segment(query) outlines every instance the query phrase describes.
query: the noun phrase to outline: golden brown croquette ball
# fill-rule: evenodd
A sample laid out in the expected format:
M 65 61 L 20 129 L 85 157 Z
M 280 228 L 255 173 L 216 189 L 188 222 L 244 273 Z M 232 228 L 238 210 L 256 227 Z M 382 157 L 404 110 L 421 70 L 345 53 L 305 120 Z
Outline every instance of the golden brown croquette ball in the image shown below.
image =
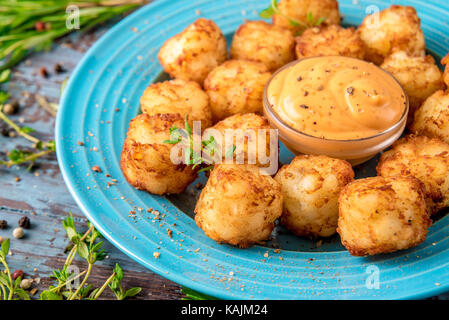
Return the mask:
M 405 176 L 413 176 L 419 179 L 425 186 L 425 191 L 427 198 L 429 213 L 436 213 L 438 210 L 449 206 L 449 145 L 438 139 L 421 136 L 410 135 L 399 140 L 393 145 L 391 149 L 383 153 L 378 164 L 377 169 L 378 175 L 385 177 L 390 177 L 398 175 Z
M 277 135 L 271 132 L 271 128 L 266 117 L 252 113 L 245 114 L 237 114 L 224 119 L 214 125 L 205 131 L 202 138 L 207 141 L 212 134 L 217 144 L 217 148 L 221 150 L 223 164 L 227 152 L 225 143 L 225 134 L 231 130 L 235 135 L 232 139 L 232 143 L 236 148 L 233 156 L 233 160 L 243 160 L 245 164 L 255 164 L 261 167 L 267 167 L 271 165 L 278 165 L 278 152 Z M 268 157 L 272 156 L 271 161 L 276 163 L 261 163 L 260 159 L 258 155 L 259 151 L 259 143 L 262 138 L 265 138 L 265 147 L 264 154 Z M 276 145 L 272 147 L 269 139 L 276 140 Z M 217 131 L 220 135 L 215 138 Z M 261 136 L 260 133 L 265 134 L 265 137 Z M 249 144 L 255 146 L 250 148 Z M 235 133 L 240 130 L 240 134 Z M 260 129 L 265 131 L 259 132 Z M 275 135 L 271 138 L 271 134 Z M 238 145 L 244 148 L 237 147 Z
M 413 121 L 414 113 L 428 97 L 438 90 L 444 88 L 442 73 L 435 63 L 434 59 L 431 55 L 414 57 L 409 55 L 404 51 L 396 51 L 385 59 L 381 66 L 381 68 L 387 71 L 395 77 L 404 89 L 408 97 L 410 107 L 408 117 L 408 121 L 409 125 Z
M 283 202 L 283 213 L 281 217 L 281 223 L 298 236 L 317 237 L 327 237 L 333 235 L 336 231 L 338 216 L 338 198 L 340 191 L 344 186 L 352 181 L 354 177 L 354 173 L 350 164 L 346 161 L 325 156 L 305 155 L 301 155 L 294 158 L 291 163 L 283 166 L 275 176 L 275 180 L 281 184 L 284 201 Z
M 417 15 L 416 11 L 413 7 L 407 6 L 394 5 L 389 8 L 365 17 L 358 29 L 361 38 L 364 42 L 366 47 L 366 59 L 380 65 L 383 61 L 385 57 L 392 53 L 394 49 L 401 50 L 413 56 L 425 56 L 425 42 L 424 35 L 421 29 L 420 20 Z
M 283 28 L 261 21 L 248 21 L 239 27 L 234 35 L 230 51 L 231 59 L 242 60 L 248 60 L 262 63 L 266 65 L 269 70 L 273 72 L 291 61 L 295 58 L 294 52 L 295 40 L 291 32 Z
M 186 188 L 196 177 L 196 172 L 192 170 L 192 166 L 186 166 L 182 164 L 175 164 L 171 161 L 170 154 L 173 145 L 162 142 L 170 139 L 169 128 L 175 126 L 179 128 L 184 128 L 184 119 L 178 114 L 162 114 L 150 115 L 143 113 L 134 118 L 130 123 L 129 128 L 122 152 L 121 157 L 121 169 L 128 182 L 137 189 L 145 190 L 154 194 L 162 194 L 179 193 L 183 192 Z
M 261 174 L 258 167 L 251 165 L 235 165 L 219 164 L 213 169 L 196 205 L 195 212 L 195 222 L 204 231 L 207 236 L 216 241 L 230 244 L 245 248 L 251 245 L 268 239 L 274 227 L 274 221 L 282 214 L 282 195 L 280 185 L 270 176 Z
M 395 176 L 390 178 L 376 177 L 356 180 L 344 187 L 339 196 L 339 209 L 338 230 L 342 243 L 352 255 L 359 256 L 387 253 L 410 248 L 418 245 L 425 240 L 428 228 L 431 224 L 426 207 L 422 183 L 414 177 Z
M 423 104 L 415 113 L 415 118 L 412 127 L 412 131 L 417 134 L 427 136 L 433 138 L 438 138 L 449 144 L 449 93 L 442 90 L 439 90 L 425 100 Z
M 361 59 L 363 59 L 365 54 L 365 49 L 364 44 L 354 28 L 344 28 L 338 25 L 333 25 L 326 27 L 316 27 L 305 30 L 302 35 L 296 38 L 296 57 L 299 59 L 306 57 L 321 56 L 346 56 Z
M 212 70 L 204 82 L 204 88 L 209 97 L 210 105 L 214 122 L 220 121 L 225 118 L 238 113 L 262 113 L 263 106 L 262 103 L 264 86 L 270 78 L 271 74 L 265 65 L 257 62 L 241 60 L 229 60 Z
M 173 78 L 196 81 L 201 84 L 212 69 L 216 67 L 226 60 L 227 54 L 226 39 L 217 25 L 211 20 L 200 18 L 190 25 L 182 32 L 167 40 L 159 51 L 158 58 L 165 71 Z
M 152 115 L 159 114 L 167 114 L 172 113 L 181 115 L 182 119 L 187 115 L 191 126 L 193 121 L 201 121 L 202 129 L 212 126 L 212 114 L 210 109 L 208 96 L 197 82 L 193 81 L 187 81 L 179 79 L 178 79 L 151 84 L 144 92 L 140 100 L 142 112 Z

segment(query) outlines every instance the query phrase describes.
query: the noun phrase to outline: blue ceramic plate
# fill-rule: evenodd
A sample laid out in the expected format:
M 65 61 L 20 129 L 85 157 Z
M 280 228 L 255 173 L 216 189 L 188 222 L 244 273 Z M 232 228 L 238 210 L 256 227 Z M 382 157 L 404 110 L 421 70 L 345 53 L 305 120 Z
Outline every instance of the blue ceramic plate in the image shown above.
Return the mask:
M 183 285 L 219 298 L 274 299 L 395 299 L 429 297 L 449 290 L 449 216 L 442 218 L 432 226 L 426 242 L 411 250 L 368 258 L 353 257 L 340 245 L 338 236 L 320 243 L 294 237 L 283 229 L 276 227 L 276 236 L 265 246 L 257 246 L 244 250 L 225 245 L 220 245 L 206 237 L 192 219 L 194 204 L 199 191 L 193 185 L 182 195 L 166 197 L 155 196 L 133 189 L 125 180 L 120 170 L 119 160 L 129 121 L 138 113 L 140 96 L 147 86 L 161 77 L 162 70 L 156 58 L 158 50 L 166 39 L 178 33 L 199 17 L 213 19 L 225 33 L 229 43 L 234 31 L 246 19 L 258 19 L 258 12 L 267 6 L 268 0 L 179 1 L 164 0 L 153 3 L 139 10 L 115 26 L 90 49 L 71 77 L 64 94 L 56 125 L 57 154 L 62 173 L 71 193 L 84 213 L 108 240 L 136 261 L 165 277 Z M 435 0 L 417 1 L 379 1 L 345 0 L 339 2 L 345 25 L 358 25 L 373 5 L 382 9 L 393 3 L 415 6 L 421 18 L 428 48 L 434 55 L 440 57 L 449 51 L 449 3 Z M 356 169 L 359 176 L 373 175 L 374 161 Z M 293 156 L 282 147 L 280 160 L 285 163 Z M 161 220 L 155 220 L 149 208 L 160 211 Z M 104 173 L 94 174 L 91 169 L 95 165 L 100 166 Z M 167 229 L 173 230 L 173 238 L 168 237 Z M 77 141 L 85 141 L 85 147 L 78 146 Z M 119 182 L 109 187 L 112 178 Z M 154 251 L 161 254 L 157 260 L 153 255 Z M 280 253 L 273 251 L 277 246 L 282 249 Z M 130 211 L 135 211 L 135 217 L 130 216 Z M 378 277 L 380 283 L 373 282 Z

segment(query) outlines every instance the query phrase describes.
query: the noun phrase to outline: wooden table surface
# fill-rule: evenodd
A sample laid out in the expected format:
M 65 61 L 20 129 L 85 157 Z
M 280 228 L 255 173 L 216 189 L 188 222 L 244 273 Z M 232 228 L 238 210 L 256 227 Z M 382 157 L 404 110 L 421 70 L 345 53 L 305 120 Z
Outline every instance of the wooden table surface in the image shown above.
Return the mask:
M 0 231 L 0 237 L 11 239 L 11 249 L 12 255 L 7 258 L 12 270 L 22 269 L 28 277 L 41 279 L 38 289 L 46 289 L 53 281 L 48 277 L 53 269 L 60 269 L 64 263 L 66 256 L 64 249 L 69 242 L 61 222 L 71 210 L 81 231 L 87 229 L 86 220 L 70 195 L 62 178 L 55 155 L 38 161 L 35 169 L 30 172 L 26 172 L 26 166 L 8 168 L 0 167 L 0 218 L 8 222 L 9 228 Z M 34 135 L 43 140 L 53 140 L 55 119 L 36 103 L 35 93 L 43 96 L 50 102 L 58 102 L 61 84 L 74 68 L 85 52 L 108 28 L 103 27 L 95 31 L 83 34 L 74 34 L 62 39 L 48 52 L 33 54 L 14 69 L 11 81 L 7 87 L 13 98 L 20 100 L 20 112 L 11 118 L 17 122 L 35 129 Z M 117 261 L 124 270 L 124 288 L 139 286 L 143 289 L 136 299 L 177 299 L 181 297 L 180 286 L 155 274 L 132 260 L 106 241 L 104 246 L 109 257 L 95 265 L 93 274 L 88 281 L 96 287 L 100 287 L 111 273 L 114 265 Z M 0 134 L 0 158 L 5 158 L 7 150 L 31 145 L 28 141 L 21 138 L 7 138 Z M 23 239 L 15 239 L 12 235 L 13 229 L 18 226 L 18 220 L 24 216 L 30 217 L 31 227 Z M 53 70 L 55 63 L 62 64 L 66 72 L 57 75 Z M 39 70 L 44 66 L 51 75 L 47 78 L 41 77 Z M 108 289 L 102 295 L 102 299 L 113 298 L 113 293 Z M 82 269 L 86 266 L 78 259 L 75 264 Z M 2 121 L 0 129 L 7 127 Z M 38 292 L 34 297 L 38 297 Z

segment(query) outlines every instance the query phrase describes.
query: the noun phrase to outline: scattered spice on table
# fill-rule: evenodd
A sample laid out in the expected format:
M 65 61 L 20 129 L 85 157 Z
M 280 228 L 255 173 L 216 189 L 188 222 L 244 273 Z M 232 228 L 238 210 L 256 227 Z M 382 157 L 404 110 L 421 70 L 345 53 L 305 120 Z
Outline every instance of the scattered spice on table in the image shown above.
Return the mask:
M 13 236 L 18 239 L 20 239 L 24 237 L 24 231 L 22 227 L 18 227 L 13 230 Z
M 30 220 L 27 216 L 23 216 L 25 217 L 20 218 L 18 222 L 19 227 L 26 229 L 30 228 Z

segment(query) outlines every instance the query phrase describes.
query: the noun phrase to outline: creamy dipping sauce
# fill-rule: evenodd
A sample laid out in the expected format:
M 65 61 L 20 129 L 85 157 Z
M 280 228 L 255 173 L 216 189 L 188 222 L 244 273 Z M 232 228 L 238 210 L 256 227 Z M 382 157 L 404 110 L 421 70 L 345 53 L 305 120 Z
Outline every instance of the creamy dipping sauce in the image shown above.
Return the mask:
M 400 120 L 407 108 L 407 102 L 403 89 L 393 77 L 378 67 L 370 63 L 352 58 L 336 56 L 306 58 L 297 63 L 285 68 L 275 75 L 269 84 L 267 90 L 268 101 L 274 111 L 284 123 L 297 130 L 309 135 L 321 138 L 340 140 L 350 140 L 370 137 L 380 133 L 390 128 Z

